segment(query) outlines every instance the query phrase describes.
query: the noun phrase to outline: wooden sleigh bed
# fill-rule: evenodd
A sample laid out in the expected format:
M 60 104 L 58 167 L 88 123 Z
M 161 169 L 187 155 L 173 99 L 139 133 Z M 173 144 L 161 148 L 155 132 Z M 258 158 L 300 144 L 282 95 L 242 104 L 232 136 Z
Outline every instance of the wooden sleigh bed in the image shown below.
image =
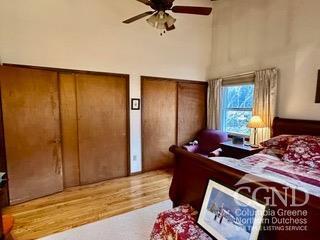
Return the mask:
M 236 189 L 236 185 L 247 173 L 241 170 L 226 165 L 200 155 L 188 152 L 177 146 L 173 146 L 169 149 L 175 156 L 176 161 L 173 178 L 170 190 L 170 197 L 173 202 L 174 206 L 186 204 L 190 204 L 199 211 L 201 207 L 203 199 L 209 179 L 213 180 L 232 189 Z M 266 223 L 264 227 L 268 230 L 260 233 L 261 239 L 318 239 L 320 231 L 320 186 L 318 193 L 306 195 L 304 191 L 291 188 L 286 185 L 276 181 L 264 180 L 256 182 L 247 182 L 240 186 L 250 187 L 253 191 L 258 188 L 270 189 L 270 187 L 275 188 L 280 195 L 274 198 L 276 207 L 272 207 L 268 208 L 282 214 L 284 210 L 295 210 L 295 212 L 299 212 L 299 216 L 284 216 L 283 218 L 294 222 L 294 224 L 281 224 L 281 217 L 276 217 L 268 216 L 270 221 L 275 220 L 280 224 Z M 284 134 L 297 135 L 307 135 L 320 136 L 320 121 L 299 120 L 275 118 L 273 125 L 273 137 Z M 272 191 L 257 191 L 257 198 L 264 203 L 268 197 L 272 197 Z M 298 222 L 304 219 L 308 220 L 306 224 L 307 229 L 293 230 L 286 229 L 286 226 L 302 226 L 305 224 Z M 301 207 L 292 206 L 292 203 L 301 204 L 305 202 L 307 197 L 309 198 L 308 202 Z M 307 216 L 301 216 L 302 210 L 307 210 Z M 286 201 L 289 205 L 285 205 L 283 201 L 287 197 Z M 248 196 L 248 192 L 239 191 Z

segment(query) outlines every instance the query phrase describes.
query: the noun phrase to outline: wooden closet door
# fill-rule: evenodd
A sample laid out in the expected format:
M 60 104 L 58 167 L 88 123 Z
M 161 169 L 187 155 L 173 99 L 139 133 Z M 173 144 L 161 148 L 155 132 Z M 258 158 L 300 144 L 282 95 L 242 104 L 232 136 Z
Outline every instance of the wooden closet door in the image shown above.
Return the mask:
M 79 149 L 80 167 L 80 179 L 82 184 L 94 183 L 105 180 L 128 175 L 128 132 L 127 128 L 128 110 L 128 83 L 126 78 L 117 76 L 113 76 L 81 74 L 76 74 L 77 96 Z
M 60 122 L 59 115 L 58 82 L 57 73 L 48 71 L 28 69 L 13 67 L 0 67 L 1 91 L 7 163 L 9 182 L 10 203 L 13 204 L 19 203 L 58 192 L 63 190 L 61 149 L 60 146 Z
M 207 85 L 204 83 L 178 83 L 178 144 L 182 145 L 192 140 L 200 130 L 206 128 L 206 115 L 207 89 Z
M 163 80 L 159 80 L 151 78 L 142 78 L 142 118 L 143 164 L 143 171 L 149 171 L 157 169 L 171 167 L 173 164 L 173 156 L 169 151 L 169 147 L 174 144 L 176 144 L 176 128 L 177 106 L 177 84 L 175 81 Z

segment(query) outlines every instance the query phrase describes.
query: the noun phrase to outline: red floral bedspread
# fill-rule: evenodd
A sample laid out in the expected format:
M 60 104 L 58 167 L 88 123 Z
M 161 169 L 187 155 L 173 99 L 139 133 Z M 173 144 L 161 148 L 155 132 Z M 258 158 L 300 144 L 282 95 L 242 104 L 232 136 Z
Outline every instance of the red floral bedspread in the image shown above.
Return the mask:
M 320 170 L 316 168 L 312 168 L 302 165 L 285 162 L 278 158 L 277 157 L 265 154 L 256 154 L 251 156 L 244 158 L 240 160 L 236 160 L 231 158 L 217 157 L 210 159 L 212 160 L 233 168 L 238 169 L 248 174 L 254 175 L 265 179 L 270 181 L 277 182 L 289 187 L 297 189 L 316 196 L 320 197 Z
M 160 213 L 154 225 L 153 230 L 151 234 L 151 240 L 212 240 L 212 238 L 205 233 L 196 223 L 198 212 L 189 205 L 185 205 Z
M 307 192 L 316 196 L 319 196 L 320 190 L 320 170 L 316 168 L 313 168 L 303 165 L 294 164 L 282 161 L 281 160 L 268 155 L 262 154 L 257 154 L 240 160 L 244 163 L 252 166 L 255 171 L 260 168 L 261 169 L 260 176 L 268 178 L 272 176 L 274 181 L 278 180 L 282 183 L 286 185 L 291 186 L 289 184 L 293 185 L 300 188 L 300 190 Z
M 313 168 L 303 165 L 294 164 L 278 160 L 268 155 L 260 154 L 256 154 L 241 160 L 249 164 L 256 166 L 260 164 L 262 165 L 263 169 L 269 171 L 283 175 L 296 180 L 298 182 L 302 182 L 310 184 L 320 188 L 320 170 L 316 168 Z

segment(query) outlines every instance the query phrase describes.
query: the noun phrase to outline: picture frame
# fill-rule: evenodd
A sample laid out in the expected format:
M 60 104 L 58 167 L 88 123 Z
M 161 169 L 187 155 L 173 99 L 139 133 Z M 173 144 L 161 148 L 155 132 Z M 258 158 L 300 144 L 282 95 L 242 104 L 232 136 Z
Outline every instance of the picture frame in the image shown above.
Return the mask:
M 318 72 L 318 77 L 316 89 L 316 98 L 315 103 L 320 103 L 320 69 Z
M 211 180 L 209 181 L 197 223 L 203 229 L 210 235 L 218 240 L 227 240 L 231 239 L 244 240 L 254 240 L 258 239 L 266 207 L 266 206 L 233 190 Z
M 131 101 L 131 110 L 140 110 L 140 99 L 136 98 L 132 98 Z

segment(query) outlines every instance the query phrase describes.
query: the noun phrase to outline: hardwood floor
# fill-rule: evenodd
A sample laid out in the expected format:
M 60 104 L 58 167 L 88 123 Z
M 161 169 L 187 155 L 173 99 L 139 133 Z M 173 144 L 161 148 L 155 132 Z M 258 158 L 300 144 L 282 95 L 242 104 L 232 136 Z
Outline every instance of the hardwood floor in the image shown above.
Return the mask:
M 57 194 L 3 209 L 5 214 L 12 214 L 15 219 L 15 224 L 13 234 L 16 240 L 28 240 L 35 239 L 49 235 L 82 225 L 93 222 L 116 215 L 124 213 L 163 201 L 169 198 L 168 194 L 172 176 L 171 171 L 154 171 L 124 178 L 111 180 L 96 184 L 71 188 Z

